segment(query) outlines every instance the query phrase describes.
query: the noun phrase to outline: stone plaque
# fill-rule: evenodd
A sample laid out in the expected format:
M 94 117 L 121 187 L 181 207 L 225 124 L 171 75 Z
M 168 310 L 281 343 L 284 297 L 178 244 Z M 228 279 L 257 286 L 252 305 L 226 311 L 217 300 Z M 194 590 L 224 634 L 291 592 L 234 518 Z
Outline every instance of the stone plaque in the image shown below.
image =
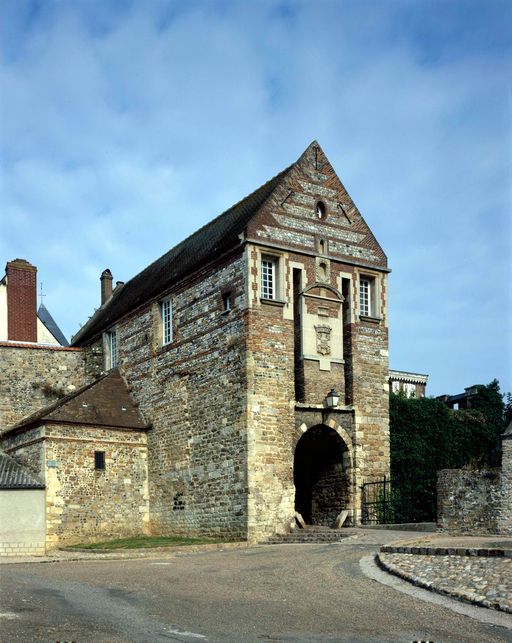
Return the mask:
M 317 342 L 317 353 L 321 355 L 331 355 L 331 345 L 330 347 L 331 334 L 332 328 L 328 325 L 315 325 L 316 336 Z

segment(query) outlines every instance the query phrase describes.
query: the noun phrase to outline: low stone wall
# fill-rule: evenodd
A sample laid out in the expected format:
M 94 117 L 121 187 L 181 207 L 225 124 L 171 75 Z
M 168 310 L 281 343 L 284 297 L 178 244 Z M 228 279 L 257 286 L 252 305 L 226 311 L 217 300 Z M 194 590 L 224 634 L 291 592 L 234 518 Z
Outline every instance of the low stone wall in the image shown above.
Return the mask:
M 500 469 L 486 471 L 446 470 L 438 471 L 437 492 L 437 508 L 438 524 L 441 529 L 450 533 L 480 535 L 498 533 L 498 516 L 501 511 L 503 496 Z
M 502 499 L 501 509 L 497 517 L 498 533 L 503 534 L 512 535 L 512 436 L 509 434 L 504 434 L 502 442 L 502 464 L 501 477 Z

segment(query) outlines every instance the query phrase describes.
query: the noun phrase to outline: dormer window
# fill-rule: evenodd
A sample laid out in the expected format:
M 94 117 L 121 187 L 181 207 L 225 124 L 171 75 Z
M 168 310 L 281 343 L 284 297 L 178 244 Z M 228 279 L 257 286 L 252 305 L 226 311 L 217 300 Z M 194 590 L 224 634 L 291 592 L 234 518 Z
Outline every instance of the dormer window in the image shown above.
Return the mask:
M 322 201 L 318 201 L 316 205 L 316 214 L 319 219 L 324 219 L 326 214 L 326 209 L 325 205 Z

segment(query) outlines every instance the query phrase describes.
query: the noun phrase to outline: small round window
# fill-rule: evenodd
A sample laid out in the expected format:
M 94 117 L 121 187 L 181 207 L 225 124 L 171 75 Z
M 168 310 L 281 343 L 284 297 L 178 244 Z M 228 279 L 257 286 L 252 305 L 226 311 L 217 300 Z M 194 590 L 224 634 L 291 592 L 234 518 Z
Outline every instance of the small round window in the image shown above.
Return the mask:
M 319 219 L 324 219 L 326 215 L 326 209 L 325 205 L 322 201 L 318 201 L 316 205 L 316 214 Z

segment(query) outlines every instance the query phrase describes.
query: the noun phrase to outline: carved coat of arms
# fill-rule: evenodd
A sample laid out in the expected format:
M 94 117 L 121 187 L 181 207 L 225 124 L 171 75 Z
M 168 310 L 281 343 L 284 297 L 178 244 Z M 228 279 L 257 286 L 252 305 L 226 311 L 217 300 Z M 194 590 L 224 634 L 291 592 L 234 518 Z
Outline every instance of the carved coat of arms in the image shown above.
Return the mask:
M 326 325 L 315 325 L 316 336 L 317 344 L 317 353 L 321 355 L 327 355 L 331 354 L 331 348 L 330 344 L 332 327 Z

